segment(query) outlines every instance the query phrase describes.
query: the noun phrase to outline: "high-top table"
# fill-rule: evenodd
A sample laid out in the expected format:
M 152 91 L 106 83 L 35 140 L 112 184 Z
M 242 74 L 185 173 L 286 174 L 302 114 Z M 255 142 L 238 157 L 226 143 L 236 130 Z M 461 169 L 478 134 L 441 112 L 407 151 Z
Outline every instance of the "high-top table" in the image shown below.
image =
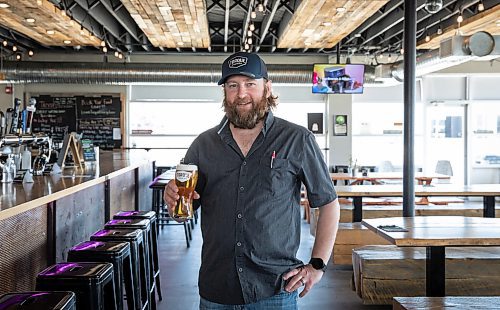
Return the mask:
M 398 180 L 403 181 L 403 172 L 370 172 L 364 175 L 360 172 L 354 175 L 347 173 L 329 173 L 333 181 L 337 181 L 341 180 L 350 182 L 349 185 L 361 185 L 364 181 L 369 182 L 373 185 L 378 185 L 383 184 L 383 180 Z M 415 179 L 419 185 L 430 185 L 434 179 L 449 180 L 451 177 L 447 175 L 436 173 L 415 173 Z
M 417 217 L 402 217 L 367 219 L 361 223 L 396 246 L 407 247 L 411 246 L 422 247 L 426 247 L 426 295 L 432 297 L 440 297 L 445 296 L 445 247 L 470 246 L 500 246 L 500 218 L 461 217 L 459 216 L 419 216 Z
M 472 196 L 483 197 L 483 217 L 495 217 L 495 197 L 500 195 L 500 184 L 480 184 L 464 186 L 457 185 L 440 184 L 432 186 L 415 186 L 415 196 L 424 197 L 432 196 L 463 197 L 470 197 Z M 353 222 L 358 222 L 362 220 L 362 201 L 363 197 L 403 197 L 403 185 L 354 185 L 352 186 L 336 186 L 335 188 L 339 197 L 353 197 Z

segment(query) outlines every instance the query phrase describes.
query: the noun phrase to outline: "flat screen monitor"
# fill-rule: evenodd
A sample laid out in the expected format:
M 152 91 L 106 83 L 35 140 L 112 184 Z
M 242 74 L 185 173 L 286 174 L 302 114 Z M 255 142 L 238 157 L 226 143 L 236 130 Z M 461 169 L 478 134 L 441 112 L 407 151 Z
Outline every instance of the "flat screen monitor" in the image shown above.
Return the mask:
M 365 66 L 362 64 L 314 64 L 312 78 L 312 93 L 335 94 L 362 94 L 363 92 Z

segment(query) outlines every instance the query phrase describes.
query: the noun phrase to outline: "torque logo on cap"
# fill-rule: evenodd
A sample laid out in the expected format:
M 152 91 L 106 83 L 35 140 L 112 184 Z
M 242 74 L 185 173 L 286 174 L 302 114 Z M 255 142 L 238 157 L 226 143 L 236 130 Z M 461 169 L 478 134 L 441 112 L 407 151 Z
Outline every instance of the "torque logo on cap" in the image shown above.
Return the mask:
M 247 57 L 243 57 L 239 56 L 230 60 L 228 63 L 229 68 L 238 68 L 246 65 L 248 60 Z

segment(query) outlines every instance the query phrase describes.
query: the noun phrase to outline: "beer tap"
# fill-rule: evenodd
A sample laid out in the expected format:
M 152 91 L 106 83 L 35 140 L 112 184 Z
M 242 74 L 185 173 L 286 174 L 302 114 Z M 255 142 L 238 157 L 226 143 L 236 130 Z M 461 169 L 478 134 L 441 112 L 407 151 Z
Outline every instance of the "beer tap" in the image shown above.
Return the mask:
M 4 135 L 4 131 L 6 127 L 6 121 L 4 113 L 1 110 L 0 113 L 0 139 L 2 139 Z
M 9 128 L 10 128 L 9 125 L 11 125 L 11 122 L 13 110 L 12 108 L 8 108 L 6 111 L 6 116 L 5 114 L 6 122 L 6 123 L 4 135 L 5 136 L 10 133 Z
M 27 108 L 26 106 L 27 116 L 27 123 L 25 131 L 26 134 L 31 134 L 32 128 L 32 126 L 33 116 L 36 110 L 36 99 L 34 98 L 30 98 L 29 101 Z
M 19 111 L 21 103 L 21 101 L 19 98 L 15 98 L 14 103 L 14 108 L 12 114 L 12 119 L 10 131 L 11 134 L 17 134 L 19 124 L 18 120 L 19 116 Z

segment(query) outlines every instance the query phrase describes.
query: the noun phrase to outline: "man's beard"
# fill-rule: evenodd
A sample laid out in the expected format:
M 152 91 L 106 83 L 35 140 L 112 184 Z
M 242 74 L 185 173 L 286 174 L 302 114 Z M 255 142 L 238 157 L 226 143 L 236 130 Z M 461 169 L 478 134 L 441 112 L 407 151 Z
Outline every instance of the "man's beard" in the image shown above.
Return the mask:
M 235 100 L 231 105 L 227 101 L 225 97 L 223 101 L 224 110 L 228 119 L 236 128 L 247 129 L 252 129 L 256 126 L 259 121 L 263 120 L 268 109 L 267 96 L 263 95 L 259 102 L 254 102 L 252 99 L 252 109 L 249 111 L 240 111 L 238 108 L 238 103 L 245 102 L 242 100 Z

